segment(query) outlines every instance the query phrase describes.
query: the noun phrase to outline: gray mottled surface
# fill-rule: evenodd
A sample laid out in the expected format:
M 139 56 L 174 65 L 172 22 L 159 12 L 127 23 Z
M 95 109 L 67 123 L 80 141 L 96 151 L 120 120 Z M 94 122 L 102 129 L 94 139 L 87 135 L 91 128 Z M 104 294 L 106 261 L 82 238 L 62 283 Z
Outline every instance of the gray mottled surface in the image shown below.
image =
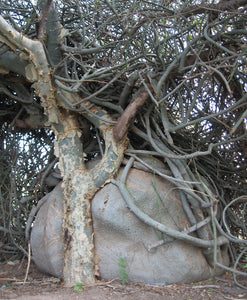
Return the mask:
M 92 204 L 92 211 L 95 241 L 96 261 L 99 268 L 100 276 L 104 279 L 120 278 L 119 271 L 120 271 L 119 262 L 120 258 L 126 259 L 127 265 L 126 272 L 128 272 L 130 281 L 138 282 L 168 284 L 182 282 L 190 282 L 202 280 L 208 278 L 212 275 L 212 270 L 205 259 L 200 249 L 179 241 L 167 242 L 159 247 L 151 248 L 160 240 L 168 238 L 142 222 L 128 209 L 117 188 L 112 184 L 108 184 L 95 195 Z M 127 187 L 137 206 L 152 218 L 170 227 L 181 231 L 189 225 L 176 189 L 173 185 L 161 178 L 150 173 L 139 170 L 131 169 L 128 179 Z M 50 194 L 48 201 L 41 207 L 32 230 L 31 238 L 32 254 L 37 265 L 42 270 L 58 277 L 62 276 L 63 257 L 62 226 L 62 205 L 63 197 L 61 185 L 58 185 Z M 224 264 L 228 264 L 228 258 L 225 254 Z

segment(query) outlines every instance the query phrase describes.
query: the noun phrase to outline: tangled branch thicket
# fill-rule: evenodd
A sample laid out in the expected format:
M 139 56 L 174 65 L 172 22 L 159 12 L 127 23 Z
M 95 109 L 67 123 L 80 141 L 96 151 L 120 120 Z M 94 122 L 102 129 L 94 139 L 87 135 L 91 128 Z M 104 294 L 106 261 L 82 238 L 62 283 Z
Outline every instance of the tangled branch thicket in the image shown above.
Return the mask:
M 29 1 L 12 1 L 11 7 L 3 0 L 0 5 L 1 14 L 16 30 L 33 39 L 42 37 L 52 69 L 57 94 L 63 107 L 77 116 L 83 130 L 83 145 L 88 159 L 103 151 L 104 146 L 101 135 L 86 116 L 90 114 L 91 118 L 99 118 L 100 122 L 106 122 L 106 118 L 95 116 L 90 108 L 99 107 L 113 117 L 114 137 L 120 140 L 127 132 L 130 143 L 126 156 L 141 160 L 139 155 L 147 154 L 157 157 L 165 162 L 170 173 L 168 177 L 179 189 L 184 208 L 192 226 L 209 217 L 212 224 L 212 234 L 216 240 L 216 230 L 230 241 L 230 251 L 235 270 L 240 267 L 241 274 L 246 263 L 247 225 L 246 217 L 247 183 L 247 120 L 247 42 L 246 17 L 247 1 L 198 1 L 75 1 L 69 1 L 54 1 L 54 6 L 49 6 L 51 1 L 41 1 L 35 6 Z M 0 69 L 1 157 L 1 234 L 0 253 L 13 254 L 26 247 L 23 235 L 26 220 L 32 206 L 47 191 L 39 185 L 40 174 L 53 160 L 52 134 L 46 129 L 34 129 L 45 126 L 46 119 L 39 99 L 34 95 L 31 87 L 17 65 L 11 72 L 4 72 L 4 68 Z M 2 41 L 0 45 L 0 65 L 4 65 L 3 60 L 10 57 L 8 46 Z M 208 238 L 201 232 L 197 232 L 201 240 Z M 45 12 L 50 12 L 49 17 L 45 18 Z M 204 184 L 204 178 L 212 188 Z M 70 98 L 63 96 L 70 93 Z M 16 130 L 10 130 L 14 125 Z

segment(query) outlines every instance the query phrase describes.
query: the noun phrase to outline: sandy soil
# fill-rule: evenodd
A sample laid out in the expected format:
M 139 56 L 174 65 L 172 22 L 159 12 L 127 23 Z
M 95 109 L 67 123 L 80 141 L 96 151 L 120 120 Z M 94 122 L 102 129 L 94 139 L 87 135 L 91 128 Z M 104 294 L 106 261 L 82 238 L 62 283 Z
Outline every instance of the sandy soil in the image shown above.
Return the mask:
M 39 272 L 34 265 L 31 264 L 26 282 L 24 280 L 27 266 L 26 261 L 17 261 L 6 264 L 0 266 L 0 299 L 21 299 L 29 300 L 33 299 L 37 300 L 42 299 L 67 299 L 72 300 L 76 299 L 95 300 L 132 299 L 139 300 L 154 300 L 163 299 L 172 300 L 176 299 L 183 300 L 217 299 L 221 300 L 226 299 L 238 300 L 247 299 L 247 291 L 236 286 L 230 273 L 223 276 L 210 279 L 206 281 L 189 284 L 175 284 L 167 286 L 155 286 L 140 284 L 131 284 L 123 285 L 117 281 L 109 281 L 111 282 L 99 281 L 91 286 L 77 286 L 73 288 L 65 288 L 62 282 L 56 278 L 48 276 Z M 238 280 L 242 284 L 246 284 L 246 277 Z

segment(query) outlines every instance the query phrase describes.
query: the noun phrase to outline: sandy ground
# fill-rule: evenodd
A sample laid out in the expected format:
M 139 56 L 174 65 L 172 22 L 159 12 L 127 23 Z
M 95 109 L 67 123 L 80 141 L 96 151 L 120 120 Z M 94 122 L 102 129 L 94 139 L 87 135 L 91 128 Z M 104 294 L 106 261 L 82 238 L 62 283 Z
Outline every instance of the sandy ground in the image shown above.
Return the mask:
M 234 282 L 231 274 L 226 274 L 220 277 L 212 278 L 206 281 L 189 284 L 175 284 L 167 286 L 157 286 L 131 283 L 126 285 L 114 280 L 109 282 L 101 281 L 97 281 L 93 286 L 77 286 L 73 288 L 65 288 L 62 282 L 56 278 L 48 276 L 38 271 L 34 265 L 31 265 L 26 282 L 24 280 L 27 267 L 26 261 L 18 261 L 7 264 L 0 265 L 0 299 L 21 299 L 29 300 L 33 299 L 37 300 L 44 299 L 67 299 L 71 300 L 78 299 L 92 300 L 119 299 L 153 300 L 164 299 L 171 300 L 177 299 L 181 300 L 185 299 L 188 300 L 193 299 L 197 300 L 202 299 L 217 299 L 221 300 L 226 299 L 238 300 L 247 299 L 247 290 L 237 287 Z M 247 286 L 247 282 L 246 278 L 239 278 L 239 282 Z

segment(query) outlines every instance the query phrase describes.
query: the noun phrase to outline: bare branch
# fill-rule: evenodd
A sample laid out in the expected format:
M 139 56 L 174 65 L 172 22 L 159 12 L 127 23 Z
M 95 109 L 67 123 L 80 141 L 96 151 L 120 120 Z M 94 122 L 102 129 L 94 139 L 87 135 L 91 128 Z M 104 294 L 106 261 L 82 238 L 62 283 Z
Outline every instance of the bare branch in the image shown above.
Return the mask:
M 145 88 L 141 88 L 138 92 L 134 99 L 132 103 L 128 105 L 121 117 L 118 121 L 117 125 L 114 128 L 114 139 L 117 141 L 121 141 L 127 133 L 128 129 L 130 126 L 134 118 L 138 111 L 145 103 L 149 98 L 149 94 L 147 90 Z M 151 85 L 150 88 L 151 90 Z
M 38 38 L 39 40 L 43 40 L 44 36 L 44 32 L 46 23 L 52 6 L 52 0 L 47 0 L 45 7 L 42 13 L 41 21 L 39 23 Z

